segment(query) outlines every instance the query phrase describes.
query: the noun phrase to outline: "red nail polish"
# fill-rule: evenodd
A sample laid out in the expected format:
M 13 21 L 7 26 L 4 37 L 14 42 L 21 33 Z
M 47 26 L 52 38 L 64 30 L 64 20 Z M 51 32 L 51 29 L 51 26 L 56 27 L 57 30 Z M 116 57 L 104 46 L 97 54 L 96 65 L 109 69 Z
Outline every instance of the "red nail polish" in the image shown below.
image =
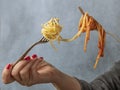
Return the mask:
M 38 55 L 34 54 L 32 56 L 33 60 L 35 58 L 37 58 L 37 56 Z
M 11 65 L 12 64 L 8 64 L 6 68 L 6 69 L 10 69 Z
M 40 57 L 41 60 L 43 60 L 43 57 Z
M 30 56 L 28 56 L 23 59 L 27 60 L 30 60 L 31 59 Z

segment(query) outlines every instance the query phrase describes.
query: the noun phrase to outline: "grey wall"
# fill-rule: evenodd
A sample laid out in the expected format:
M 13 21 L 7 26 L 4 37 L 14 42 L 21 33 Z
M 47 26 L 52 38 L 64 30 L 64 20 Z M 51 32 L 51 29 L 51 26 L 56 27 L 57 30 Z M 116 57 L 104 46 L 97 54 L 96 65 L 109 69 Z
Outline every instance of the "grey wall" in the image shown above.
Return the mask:
M 93 16 L 103 25 L 106 30 L 106 31 L 111 32 L 120 36 L 120 11 L 119 7 L 120 3 L 120 0 L 103 0 L 105 1 L 99 0 L 45 0 L 0 0 L 0 72 L 2 72 L 3 67 L 8 63 L 14 62 L 30 45 L 42 37 L 40 33 L 41 28 L 41 24 L 47 21 L 52 17 L 56 17 L 60 18 L 60 22 L 63 26 L 63 30 L 60 34 L 65 38 L 71 38 L 77 31 L 77 27 L 79 19 L 81 15 L 81 14 L 77 8 L 80 4 L 85 11 L 87 11 Z M 88 82 L 92 80 L 99 75 L 103 73 L 107 70 L 112 66 L 114 62 L 120 59 L 120 43 L 116 42 L 111 36 L 107 35 L 106 42 L 105 52 L 105 56 L 104 57 L 100 59 L 100 61 L 96 70 L 93 69 L 93 65 L 95 61 L 97 54 L 98 49 L 97 46 L 97 32 L 91 32 L 91 39 L 88 45 L 87 52 L 85 53 L 83 52 L 83 48 L 84 38 L 85 34 L 82 34 L 81 37 L 76 40 L 72 42 L 67 43 L 63 42 L 59 45 L 55 42 L 56 47 L 59 48 L 57 52 L 53 50 L 49 43 L 44 45 L 37 46 L 28 54 L 31 55 L 34 53 L 38 54 L 39 56 L 43 56 L 46 60 L 58 68 L 62 71 L 68 74 L 88 81 Z M 2 90 L 36 90 L 52 90 L 54 89 L 51 84 L 47 84 L 37 85 L 30 87 L 24 87 L 20 85 L 17 83 L 13 83 L 8 85 L 4 85 L 1 81 L 1 79 L 0 80 L 0 86 Z M 1 77 L 1 73 L 0 76 Z

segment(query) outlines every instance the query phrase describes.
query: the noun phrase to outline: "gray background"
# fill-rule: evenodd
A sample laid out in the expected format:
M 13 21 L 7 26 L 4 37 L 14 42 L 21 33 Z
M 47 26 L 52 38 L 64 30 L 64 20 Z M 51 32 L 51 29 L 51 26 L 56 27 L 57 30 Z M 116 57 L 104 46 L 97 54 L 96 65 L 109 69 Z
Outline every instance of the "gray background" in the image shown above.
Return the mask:
M 61 35 L 65 38 L 71 38 L 77 31 L 77 27 L 79 19 L 81 15 L 77 7 L 80 5 L 84 10 L 89 12 L 89 14 L 93 16 L 102 24 L 106 31 L 116 34 L 120 36 L 120 11 L 119 7 L 120 3 L 120 0 L 65 0 L 0 0 L 0 72 L 2 72 L 3 67 L 7 64 L 13 62 L 33 43 L 39 40 L 42 36 L 40 32 L 41 28 L 41 24 L 47 21 L 52 17 L 56 17 L 60 18 L 60 22 L 63 27 L 63 32 L 62 30 Z M 89 82 L 93 80 L 94 78 L 108 70 L 114 63 L 116 61 L 120 59 L 120 44 L 114 40 L 111 36 L 107 35 L 106 40 L 105 55 L 104 57 L 100 59 L 100 61 L 96 70 L 93 69 L 93 65 L 95 61 L 97 54 L 98 50 L 97 45 L 98 39 L 97 32 L 91 32 L 91 39 L 88 45 L 86 54 L 83 50 L 83 46 L 85 35 L 86 34 L 82 34 L 81 37 L 76 40 L 72 42 L 67 43 L 63 42 L 62 41 L 60 45 L 55 42 L 55 45 L 58 49 L 57 53 L 52 47 L 51 47 L 49 43 L 44 45 L 38 45 L 28 54 L 31 55 L 34 53 L 38 54 L 39 56 L 43 56 L 46 60 L 55 66 L 62 71 L 72 76 L 79 77 L 77 78 L 83 79 Z M 0 86 L 2 90 L 36 90 L 53 90 L 54 88 L 51 84 L 47 84 L 37 85 L 30 87 L 26 87 L 22 86 L 17 83 L 13 83 L 8 85 L 4 85 L 1 81 L 1 79 L 0 80 Z M 0 76 L 1 77 L 1 73 Z

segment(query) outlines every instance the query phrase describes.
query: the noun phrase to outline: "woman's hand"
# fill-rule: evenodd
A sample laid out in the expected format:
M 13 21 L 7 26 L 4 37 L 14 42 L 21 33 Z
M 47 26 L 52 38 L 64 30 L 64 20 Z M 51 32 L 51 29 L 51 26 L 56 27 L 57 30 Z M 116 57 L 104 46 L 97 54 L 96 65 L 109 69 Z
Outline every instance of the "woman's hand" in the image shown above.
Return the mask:
M 3 82 L 7 84 L 12 82 L 15 81 L 19 82 L 21 84 L 26 86 L 30 86 L 36 84 L 43 83 L 47 83 L 54 82 L 55 76 L 55 72 L 56 74 L 57 69 L 50 64 L 48 63 L 44 60 L 43 59 L 42 57 L 38 58 L 38 57 L 31 58 L 27 57 L 27 58 L 24 59 L 26 60 L 22 60 L 19 62 L 13 67 L 13 65 L 11 64 L 7 65 L 4 69 L 2 74 L 2 78 Z
M 51 83 L 55 86 L 57 90 L 80 90 L 80 86 L 77 80 L 74 78 L 60 71 L 50 64 L 45 61 L 42 57 L 39 58 L 35 55 L 33 55 L 31 59 L 31 57 L 27 57 L 23 60 L 19 61 L 14 67 L 12 64 L 8 64 L 4 69 L 2 73 L 2 79 L 5 84 L 11 83 L 15 81 L 16 81 L 22 85 L 27 86 L 31 86 L 36 84 L 47 83 Z

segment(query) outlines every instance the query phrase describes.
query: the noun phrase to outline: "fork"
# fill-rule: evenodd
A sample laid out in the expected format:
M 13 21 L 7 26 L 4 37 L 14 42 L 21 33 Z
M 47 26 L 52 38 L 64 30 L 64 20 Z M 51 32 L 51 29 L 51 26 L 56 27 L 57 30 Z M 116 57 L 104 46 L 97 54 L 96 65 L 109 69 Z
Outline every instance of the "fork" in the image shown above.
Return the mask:
M 31 51 L 33 47 L 39 44 L 44 44 L 50 41 L 44 37 L 43 37 L 38 41 L 36 42 L 27 49 L 18 60 L 14 63 L 13 67 L 20 61 L 24 59 L 24 58 L 30 51 L 30 49 Z

